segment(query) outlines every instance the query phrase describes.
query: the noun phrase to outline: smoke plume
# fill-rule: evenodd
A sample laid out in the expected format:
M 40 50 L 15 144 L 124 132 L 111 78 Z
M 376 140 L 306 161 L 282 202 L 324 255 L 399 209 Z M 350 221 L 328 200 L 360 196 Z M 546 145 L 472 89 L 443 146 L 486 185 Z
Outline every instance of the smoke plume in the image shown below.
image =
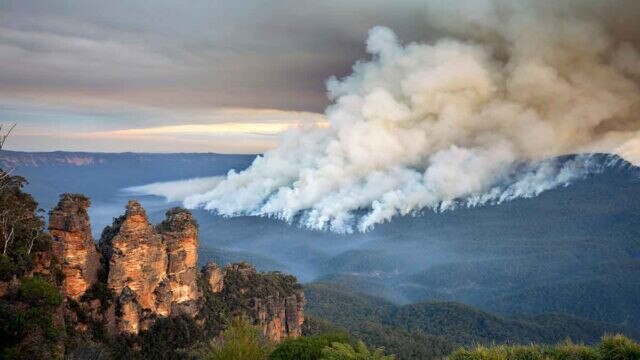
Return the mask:
M 364 231 L 397 215 L 414 214 L 425 209 L 442 210 L 460 206 L 473 206 L 536 195 L 545 190 L 569 183 L 595 169 L 583 156 L 561 164 L 548 159 L 570 153 L 612 152 L 635 153 L 638 131 L 640 56 L 632 41 L 626 42 L 608 32 L 605 22 L 597 22 L 584 11 L 580 17 L 558 6 L 532 6 L 533 2 L 508 3 L 488 2 L 481 7 L 472 1 L 474 8 L 467 13 L 442 6 L 431 6 L 429 25 L 446 35 L 432 42 L 402 44 L 392 30 L 381 26 L 370 30 L 366 46 L 371 59 L 355 63 L 352 74 L 342 79 L 332 78 L 327 81 L 328 95 L 333 103 L 325 111 L 330 127 L 319 129 L 295 129 L 284 135 L 278 148 L 258 157 L 248 169 L 238 172 L 231 171 L 226 178 L 208 191 L 185 198 L 185 206 L 205 208 L 226 216 L 247 215 L 271 216 L 313 228 L 343 232 Z

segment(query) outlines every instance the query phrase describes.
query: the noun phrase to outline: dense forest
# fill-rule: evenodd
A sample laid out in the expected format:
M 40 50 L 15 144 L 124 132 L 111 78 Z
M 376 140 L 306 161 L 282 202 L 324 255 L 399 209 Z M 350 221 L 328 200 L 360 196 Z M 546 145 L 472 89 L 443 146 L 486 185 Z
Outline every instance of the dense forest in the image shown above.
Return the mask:
M 381 298 L 355 292 L 332 283 L 318 283 L 305 285 L 305 293 L 309 301 L 307 313 L 343 328 L 374 346 L 383 346 L 403 359 L 439 359 L 461 346 L 476 344 L 521 344 L 538 343 L 551 344 L 568 339 L 579 342 L 592 343 L 597 342 L 604 333 L 623 333 L 635 339 L 640 338 L 636 330 L 608 323 L 598 322 L 562 314 L 546 314 L 523 316 L 501 316 L 482 311 L 467 305 L 453 302 L 428 302 L 402 306 L 395 305 Z

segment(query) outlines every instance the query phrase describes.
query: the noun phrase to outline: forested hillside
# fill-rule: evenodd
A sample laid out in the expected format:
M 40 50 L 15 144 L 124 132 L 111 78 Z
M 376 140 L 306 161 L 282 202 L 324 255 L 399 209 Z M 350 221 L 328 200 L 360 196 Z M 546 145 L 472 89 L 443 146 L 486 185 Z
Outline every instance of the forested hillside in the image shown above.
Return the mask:
M 492 314 L 463 304 L 452 302 L 428 302 L 402 306 L 395 305 L 381 298 L 355 292 L 332 283 L 314 283 L 305 285 L 305 291 L 308 301 L 307 313 L 315 317 L 322 318 L 362 338 L 370 344 L 376 346 L 383 346 L 403 359 L 421 358 L 426 359 L 436 359 L 449 353 L 454 349 L 462 345 L 502 343 L 512 343 L 517 344 L 540 343 L 550 344 L 569 339 L 579 342 L 593 343 L 598 341 L 604 333 L 623 333 L 635 339 L 640 338 L 640 334 L 633 329 L 561 314 L 545 314 L 533 316 L 516 316 L 508 317 Z

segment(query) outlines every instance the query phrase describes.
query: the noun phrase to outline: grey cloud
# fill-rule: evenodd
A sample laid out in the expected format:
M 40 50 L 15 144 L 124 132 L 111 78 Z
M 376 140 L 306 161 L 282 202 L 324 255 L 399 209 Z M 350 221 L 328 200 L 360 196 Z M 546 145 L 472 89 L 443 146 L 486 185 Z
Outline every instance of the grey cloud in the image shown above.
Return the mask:
M 0 96 L 7 98 L 19 93 L 45 98 L 61 91 L 109 100 L 122 99 L 149 105 L 181 107 L 241 106 L 320 111 L 328 104 L 323 81 L 330 76 L 347 74 L 353 62 L 364 55 L 363 41 L 369 28 L 380 24 L 392 26 L 407 40 L 420 38 L 422 18 L 415 1 L 388 2 L 384 1 L 321 2 L 301 1 L 192 1 L 185 3 L 170 1 L 130 1 L 123 3 L 88 1 L 9 1 L 0 6 L 0 58 L 5 67 L 0 73 Z

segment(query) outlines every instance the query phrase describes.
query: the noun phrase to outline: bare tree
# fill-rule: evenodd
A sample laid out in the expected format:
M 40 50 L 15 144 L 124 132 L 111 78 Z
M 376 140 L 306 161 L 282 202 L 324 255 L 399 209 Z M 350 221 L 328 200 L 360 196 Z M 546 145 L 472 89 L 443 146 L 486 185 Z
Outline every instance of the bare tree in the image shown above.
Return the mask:
M 27 254 L 30 254 L 36 239 L 38 238 L 39 232 L 36 228 L 31 231 L 31 235 L 29 241 L 28 247 Z
M 10 218 L 8 211 L 4 211 L 0 216 L 0 225 L 1 229 L 0 233 L 2 236 L 4 244 L 3 251 L 3 255 L 6 255 L 8 247 L 12 243 L 15 236 L 14 229 L 15 231 L 14 225 L 11 223 Z
M 15 128 L 16 124 L 14 122 L 14 124 L 10 126 L 8 131 L 4 134 L 2 134 L 2 129 L 3 125 L 1 123 L 0 126 L 0 150 L 2 150 L 4 146 L 5 142 L 11 133 L 14 128 Z
M 8 184 L 13 169 L 6 170 L 0 170 L 0 191 L 3 191 Z M 4 144 L 14 128 L 15 128 L 16 124 L 11 125 L 6 133 L 2 133 L 3 124 L 0 124 L 0 152 L 4 148 Z
M 9 247 L 14 240 L 15 236 L 15 221 L 8 210 L 5 210 L 0 216 L 0 228 L 1 226 L 0 234 L 4 243 L 3 250 L 3 255 L 6 255 Z M 11 175 L 12 169 L 6 171 L 0 170 L 0 193 L 4 191 L 7 186 L 11 183 L 12 179 Z M 16 125 L 14 122 L 4 134 L 3 129 L 4 125 L 0 123 L 0 150 L 2 150 L 7 139 Z M 28 252 L 30 252 L 32 245 L 31 245 Z M 31 242 L 35 242 L 35 237 Z

